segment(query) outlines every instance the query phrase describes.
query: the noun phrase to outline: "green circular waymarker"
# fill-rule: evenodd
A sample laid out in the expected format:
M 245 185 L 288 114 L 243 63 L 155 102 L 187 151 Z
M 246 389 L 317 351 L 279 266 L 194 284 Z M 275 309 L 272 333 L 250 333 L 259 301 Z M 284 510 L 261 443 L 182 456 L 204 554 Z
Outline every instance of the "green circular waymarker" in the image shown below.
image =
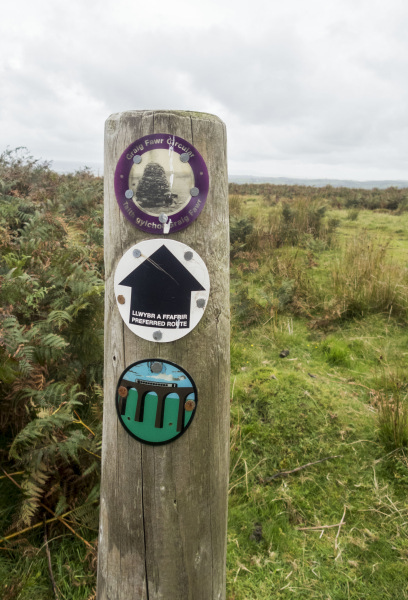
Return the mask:
M 159 359 L 149 359 L 136 362 L 125 369 L 118 382 L 116 394 L 116 406 L 119 419 L 122 425 L 131 436 L 143 443 L 155 445 L 165 444 L 174 441 L 183 434 L 193 420 L 197 403 L 197 389 L 191 376 L 177 364 Z

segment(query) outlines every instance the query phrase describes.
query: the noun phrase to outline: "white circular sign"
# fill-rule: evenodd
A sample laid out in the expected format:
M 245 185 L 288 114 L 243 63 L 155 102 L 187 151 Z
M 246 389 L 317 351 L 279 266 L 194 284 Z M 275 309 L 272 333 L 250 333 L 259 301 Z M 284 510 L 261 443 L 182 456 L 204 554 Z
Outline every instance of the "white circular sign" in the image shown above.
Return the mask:
M 161 342 L 170 342 L 178 339 L 189 333 L 201 319 L 208 301 L 210 288 L 209 276 L 205 263 L 197 253 L 187 245 L 174 240 L 152 239 L 143 241 L 131 247 L 122 257 L 115 272 L 114 287 L 117 304 L 122 318 L 131 331 L 146 340 Z

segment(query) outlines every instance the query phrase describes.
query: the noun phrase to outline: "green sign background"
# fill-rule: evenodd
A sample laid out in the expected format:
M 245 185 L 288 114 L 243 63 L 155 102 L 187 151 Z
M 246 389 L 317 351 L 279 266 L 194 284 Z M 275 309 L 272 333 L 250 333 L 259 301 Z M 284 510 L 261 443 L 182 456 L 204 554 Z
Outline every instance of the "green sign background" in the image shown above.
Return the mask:
M 137 390 L 131 389 L 128 394 L 125 414 L 119 416 L 125 428 L 132 434 L 139 439 L 149 443 L 161 444 L 171 441 L 180 434 L 176 430 L 179 406 L 179 400 L 178 395 L 174 394 L 167 396 L 165 403 L 163 423 L 163 428 L 156 428 L 155 423 L 158 400 L 156 394 L 152 393 L 147 394 L 145 399 L 144 416 L 143 422 L 138 422 L 134 420 L 137 402 Z M 184 418 L 184 427 L 186 427 L 192 418 L 193 412 L 186 412 Z M 187 399 L 194 399 L 194 392 L 187 397 Z

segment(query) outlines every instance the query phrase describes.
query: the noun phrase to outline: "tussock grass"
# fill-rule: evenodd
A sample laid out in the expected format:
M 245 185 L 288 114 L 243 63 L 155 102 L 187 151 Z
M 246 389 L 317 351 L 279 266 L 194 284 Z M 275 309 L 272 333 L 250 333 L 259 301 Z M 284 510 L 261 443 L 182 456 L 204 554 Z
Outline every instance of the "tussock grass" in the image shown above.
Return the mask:
M 389 257 L 388 245 L 377 238 L 363 234 L 348 240 L 347 244 L 341 254 L 335 261 L 331 270 L 333 285 L 331 292 L 335 301 L 339 303 L 341 312 L 345 316 L 360 316 L 370 312 L 386 312 L 406 316 L 408 307 L 408 269 Z
M 306 197 L 300 197 L 291 202 L 281 202 L 271 205 L 259 199 L 236 196 L 230 196 L 231 220 L 231 251 L 233 256 L 239 250 L 255 252 L 267 252 L 285 245 L 309 248 L 316 247 L 329 247 L 333 242 L 333 233 L 340 222 L 336 219 L 326 217 L 327 206 L 319 200 L 311 201 Z
M 408 447 L 408 382 L 406 376 L 401 373 L 386 372 L 378 384 L 379 388 L 376 399 L 378 406 L 378 422 L 380 438 L 385 447 L 392 451 L 402 449 Z

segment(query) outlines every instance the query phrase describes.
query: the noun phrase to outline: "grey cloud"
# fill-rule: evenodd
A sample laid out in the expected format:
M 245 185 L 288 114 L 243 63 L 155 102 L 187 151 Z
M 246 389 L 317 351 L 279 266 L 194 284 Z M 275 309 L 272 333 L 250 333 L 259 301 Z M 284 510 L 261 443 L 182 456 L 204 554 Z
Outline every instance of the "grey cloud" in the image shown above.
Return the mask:
M 32 36 L 24 42 L 22 69 L 3 70 L 0 97 L 1 141 L 7 146 L 10 137 L 25 134 L 18 143 L 40 148 L 39 135 L 56 158 L 72 158 L 79 146 L 82 159 L 96 160 L 101 153 L 103 121 L 110 113 L 137 108 L 176 108 L 217 112 L 230 126 L 230 158 L 238 160 L 245 146 L 247 160 L 295 160 L 331 164 L 356 163 L 403 168 L 402 156 L 407 150 L 407 120 L 408 83 L 402 75 L 407 69 L 407 43 L 404 32 L 395 20 L 381 32 L 385 41 L 395 34 L 386 53 L 375 48 L 376 31 L 367 32 L 364 23 L 340 17 L 322 27 L 309 30 L 311 16 L 302 28 L 301 17 L 292 23 L 276 20 L 257 31 L 234 30 L 230 25 L 190 29 L 152 28 L 143 31 L 136 20 L 125 27 L 122 22 L 108 21 L 96 4 L 87 10 L 87 21 L 78 20 L 80 6 L 74 3 L 74 11 L 64 23 L 65 11 L 54 12 L 47 23 L 48 36 Z M 270 12 L 258 19 L 271 18 Z

